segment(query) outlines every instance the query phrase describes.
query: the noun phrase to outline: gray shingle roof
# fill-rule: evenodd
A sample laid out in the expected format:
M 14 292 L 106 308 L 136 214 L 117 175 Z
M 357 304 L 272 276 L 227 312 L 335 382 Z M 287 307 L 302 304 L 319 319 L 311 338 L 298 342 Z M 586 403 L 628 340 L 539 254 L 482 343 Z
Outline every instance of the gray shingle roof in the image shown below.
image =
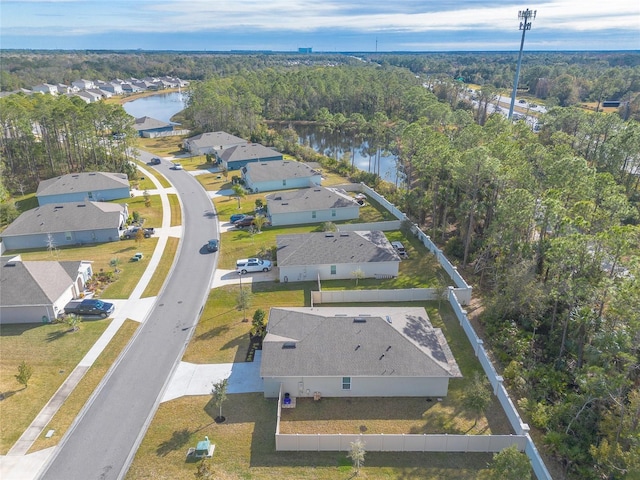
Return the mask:
M 121 214 L 125 207 L 125 205 L 101 202 L 70 202 L 57 204 L 47 204 L 24 212 L 1 233 L 1 237 L 43 233 L 52 233 L 76 231 L 99 230 L 119 227 Z
M 321 210 L 359 206 L 354 199 L 342 191 L 336 189 L 321 187 L 313 187 L 290 191 L 273 193 L 266 196 L 268 210 L 270 214 L 275 214 L 308 211 Z
M 269 148 L 257 143 L 245 143 L 240 145 L 235 145 L 224 150 L 223 151 L 220 156 L 223 161 L 228 162 L 232 162 L 257 160 L 277 156 L 282 156 L 282 154 L 273 149 Z
M 225 146 L 237 144 L 247 143 L 247 140 L 241 138 L 222 131 L 216 132 L 209 132 L 194 136 L 186 140 L 198 148 L 212 147 L 220 149 L 220 146 Z
M 119 189 L 124 187 L 129 188 L 128 178 L 126 174 L 106 172 L 82 172 L 84 173 L 69 174 L 42 181 L 39 183 L 36 196 L 41 196 L 56 195 L 75 192 L 84 192 L 114 189 Z
M 145 117 L 136 118 L 133 127 L 138 131 L 155 129 L 170 126 L 170 124 L 147 116 L 143 116 Z
M 292 234 L 280 235 L 276 236 L 278 266 L 313 265 L 321 265 L 332 264 L 401 261 L 400 257 L 385 236 L 382 231 L 355 231 L 351 232 L 315 232 L 303 234 Z
M 263 345 L 261 376 L 266 377 L 295 376 L 370 376 L 419 377 L 462 377 L 459 368 L 440 329 L 432 327 L 424 308 L 418 307 L 324 307 L 272 308 Z
M 311 177 L 315 175 L 320 175 L 320 172 L 314 170 L 304 163 L 293 161 L 273 161 L 269 162 L 254 162 L 246 165 L 246 172 L 249 176 L 252 182 L 260 182 L 276 180 L 303 178 Z
M 25 262 L 11 260 L 11 257 L 1 257 L 0 266 L 0 305 L 7 306 L 42 305 L 52 304 L 70 287 L 75 278 L 70 276 L 67 270 L 73 269 L 71 265 L 64 265 L 60 262 L 54 261 L 33 261 Z M 63 262 L 67 264 L 75 264 L 76 273 L 80 262 Z

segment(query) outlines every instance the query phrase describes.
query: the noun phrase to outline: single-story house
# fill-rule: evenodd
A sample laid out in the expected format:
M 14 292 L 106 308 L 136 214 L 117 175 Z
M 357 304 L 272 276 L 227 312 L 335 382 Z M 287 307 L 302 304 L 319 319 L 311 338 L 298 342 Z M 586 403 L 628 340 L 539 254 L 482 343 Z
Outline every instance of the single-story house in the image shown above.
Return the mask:
M 441 397 L 447 395 L 449 379 L 462 376 L 441 329 L 432 326 L 423 307 L 389 307 L 381 305 L 374 307 L 295 307 L 271 308 L 262 349 L 261 376 L 263 380 L 265 398 L 278 397 L 282 384 L 282 392 L 294 397 Z
M 34 86 L 32 89 L 33 92 L 37 92 L 45 94 L 57 95 L 58 93 L 58 89 L 57 85 L 56 85 L 45 83 Z
M 76 93 L 73 95 L 80 98 L 87 103 L 94 103 L 98 101 L 102 100 L 102 96 L 95 93 L 88 91 L 84 90 Z
M 0 324 L 32 323 L 51 322 L 63 311 L 64 307 L 70 300 L 80 297 L 93 273 L 91 263 L 86 261 L 23 261 L 18 257 L 0 257 Z
M 283 192 L 279 192 L 266 195 L 268 217 L 271 219 L 271 224 L 275 226 L 342 221 L 358 218 L 360 205 L 344 191 L 334 188 L 315 187 Z
M 386 278 L 397 277 L 401 258 L 382 231 L 353 231 L 349 232 L 314 232 L 303 234 L 292 234 L 278 235 L 276 239 L 279 276 L 280 282 L 310 281 L 308 280 L 353 279 L 355 270 L 362 272 L 362 278 Z
M 257 143 L 245 143 L 240 145 L 236 145 L 225 149 L 220 152 L 216 152 L 217 159 L 220 164 L 229 171 L 241 169 L 249 163 L 256 162 L 283 161 L 283 155 L 277 151 Z
M 5 229 L 0 235 L 7 250 L 39 248 L 44 249 L 52 246 L 59 247 L 67 245 L 90 244 L 120 240 L 120 231 L 125 224 L 129 214 L 127 204 L 122 204 L 99 202 L 69 202 L 57 204 L 46 204 L 24 212 Z
M 95 85 L 93 81 L 86 80 L 84 79 L 79 79 L 81 80 L 73 81 L 71 85 L 79 90 L 83 90 L 95 88 Z
M 146 136 L 150 133 L 154 133 L 172 131 L 174 127 L 170 124 L 147 116 L 143 116 L 145 117 L 136 118 L 133 126 L 138 132 L 140 137 Z
M 245 182 L 245 186 L 251 191 L 255 193 L 259 192 L 319 186 L 322 180 L 321 173 L 313 169 L 306 164 L 301 162 L 284 160 L 286 161 L 256 162 L 250 163 L 241 169 L 241 175 Z
M 241 138 L 222 131 L 215 132 L 209 132 L 194 136 L 183 141 L 183 149 L 194 155 L 199 155 L 214 154 L 228 148 L 233 146 L 247 143 L 247 140 Z
M 98 172 L 83 172 L 56 177 L 40 182 L 36 193 L 39 205 L 54 203 L 94 201 L 106 201 L 130 197 L 130 187 L 127 175 L 122 173 Z

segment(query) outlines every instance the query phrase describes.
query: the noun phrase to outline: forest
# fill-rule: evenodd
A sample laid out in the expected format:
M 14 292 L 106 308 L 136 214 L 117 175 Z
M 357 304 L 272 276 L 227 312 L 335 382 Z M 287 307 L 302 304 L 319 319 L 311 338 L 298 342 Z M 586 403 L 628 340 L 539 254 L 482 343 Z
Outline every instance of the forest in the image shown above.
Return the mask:
M 539 449 L 557 462 L 568 479 L 609 479 L 640 478 L 640 127 L 635 114 L 595 112 L 551 100 L 548 112 L 539 118 L 541 129 L 535 133 L 526 122 L 513 122 L 475 106 L 460 96 L 461 82 L 452 77 L 486 81 L 483 94 L 488 102 L 500 85 L 489 84 L 489 78 L 501 71 L 501 65 L 490 65 L 485 56 L 469 54 L 469 66 L 463 66 L 465 55 L 420 60 L 391 54 L 382 61 L 321 61 L 308 64 L 281 56 L 234 56 L 225 68 L 223 57 L 200 71 L 203 79 L 192 83 L 183 121 L 195 132 L 222 130 L 269 145 L 306 161 L 315 161 L 376 188 L 420 225 L 460 268 L 482 305 L 479 328 L 525 420 L 533 427 Z M 70 171 L 127 168 L 126 140 L 115 140 L 111 132 L 130 132 L 131 122 L 120 107 L 77 102 L 72 99 L 18 94 L 0 99 L 3 204 L 22 191 L 33 191 L 38 180 Z M 575 63 L 545 53 L 546 60 L 523 70 L 529 90 L 538 88 L 528 81 L 529 69 L 545 67 L 551 82 L 569 74 L 578 93 L 593 101 L 620 94 L 638 102 L 638 55 L 578 55 Z M 298 122 L 314 122 L 328 131 L 338 131 L 352 138 L 354 147 L 366 141 L 374 152 L 392 152 L 407 180 L 400 185 L 385 184 L 376 174 L 354 170 L 348 151 L 340 158 L 325 158 L 299 143 L 295 129 Z M 425 88 L 424 74 L 434 79 L 432 88 Z M 149 60 L 157 68 L 160 57 Z

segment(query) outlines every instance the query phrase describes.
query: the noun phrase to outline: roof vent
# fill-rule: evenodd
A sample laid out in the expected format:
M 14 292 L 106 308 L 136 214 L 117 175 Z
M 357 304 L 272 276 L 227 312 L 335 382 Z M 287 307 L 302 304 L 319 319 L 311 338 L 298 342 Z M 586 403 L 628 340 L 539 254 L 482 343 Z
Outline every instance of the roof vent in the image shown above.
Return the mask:
M 84 204 L 78 204 L 77 207 L 86 207 L 86 205 Z
M 361 318 L 357 317 L 353 319 L 353 323 L 366 323 L 367 321 L 365 318 Z
M 296 347 L 296 343 L 294 342 L 284 342 L 282 346 L 282 349 L 295 349 Z
M 314 189 L 315 192 L 319 192 L 322 190 L 320 189 Z
M 80 176 L 77 174 L 73 175 L 72 174 L 72 178 L 77 178 Z
M 334 236 L 334 234 L 332 233 L 326 233 L 325 236 L 327 238 L 333 238 Z
M 335 314 L 335 317 L 345 317 L 348 315 L 344 314 L 340 313 L 341 314 Z
M 284 202 L 280 205 L 289 205 L 289 203 L 288 202 Z
M 389 345 L 386 350 L 387 353 L 392 347 L 390 346 L 392 345 Z
M 361 346 L 359 343 L 355 348 L 356 352 Z
M 340 235 L 340 237 L 349 237 L 349 235 L 350 234 L 346 233 L 341 232 Z
M 17 265 L 14 263 L 9 263 L 5 264 L 5 267 L 14 267 Z
M 386 317 L 386 321 L 391 324 L 392 322 L 392 320 L 390 316 L 388 314 Z
M 61 205 L 59 206 L 55 206 L 54 209 L 61 209 L 64 207 Z
M 278 196 L 274 197 L 274 200 L 282 200 L 282 197 L 281 196 Z

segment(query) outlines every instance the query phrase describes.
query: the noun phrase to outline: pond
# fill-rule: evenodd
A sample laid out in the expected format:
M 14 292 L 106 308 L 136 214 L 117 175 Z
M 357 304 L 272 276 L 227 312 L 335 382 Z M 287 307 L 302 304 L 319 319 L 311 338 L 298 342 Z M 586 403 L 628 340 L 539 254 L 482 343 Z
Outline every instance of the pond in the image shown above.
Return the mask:
M 362 171 L 378 173 L 382 179 L 391 183 L 402 180 L 402 174 L 398 173 L 396 156 L 382 150 L 370 149 L 369 144 L 365 141 L 353 147 L 351 139 L 348 135 L 338 132 L 327 132 L 318 125 L 305 125 L 292 126 L 298 135 L 299 144 L 305 145 L 326 156 L 340 160 L 347 156 L 350 164 L 353 157 L 355 167 Z
M 185 93 L 179 92 L 173 92 L 171 93 L 162 93 L 155 95 L 140 98 L 127 102 L 123 106 L 124 110 L 130 115 L 136 118 L 147 116 L 164 122 L 171 123 L 171 118 L 184 109 L 187 98 Z

